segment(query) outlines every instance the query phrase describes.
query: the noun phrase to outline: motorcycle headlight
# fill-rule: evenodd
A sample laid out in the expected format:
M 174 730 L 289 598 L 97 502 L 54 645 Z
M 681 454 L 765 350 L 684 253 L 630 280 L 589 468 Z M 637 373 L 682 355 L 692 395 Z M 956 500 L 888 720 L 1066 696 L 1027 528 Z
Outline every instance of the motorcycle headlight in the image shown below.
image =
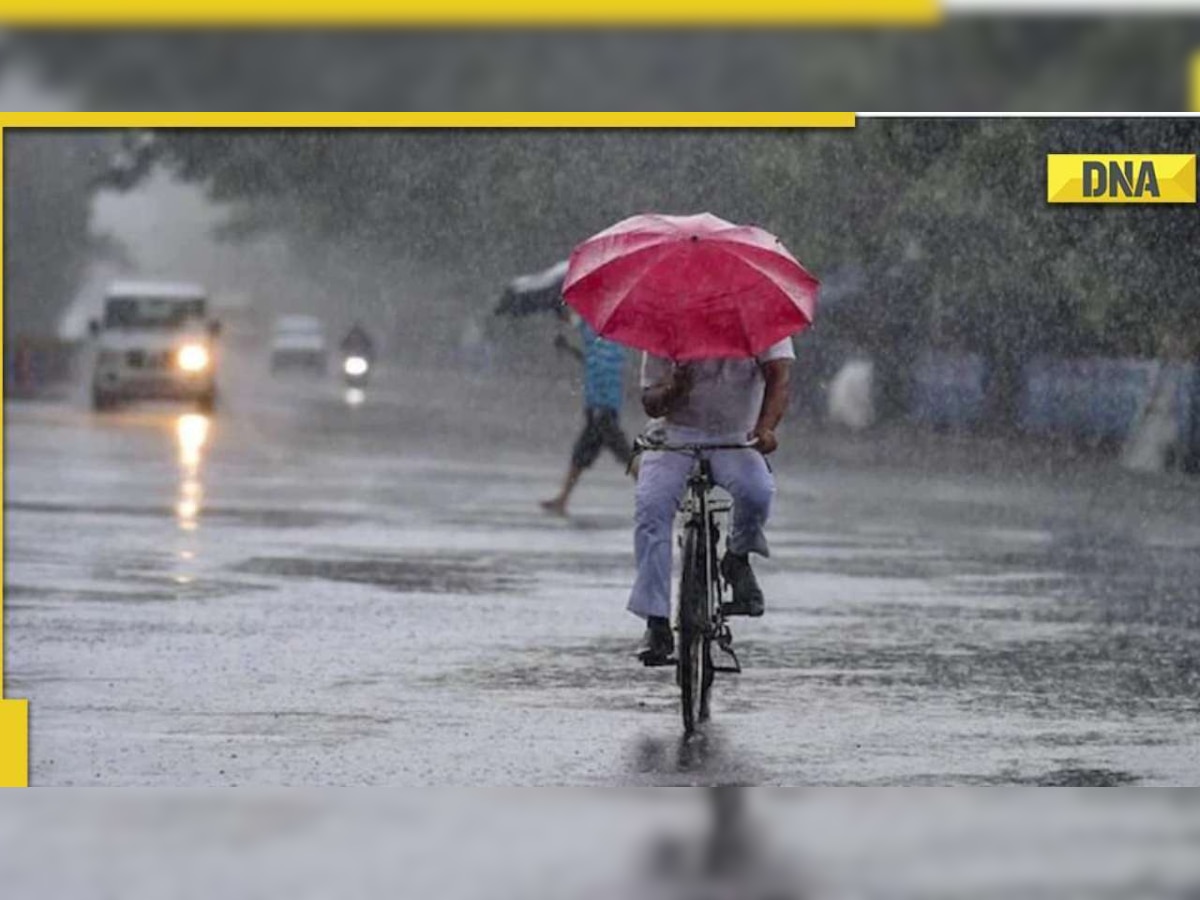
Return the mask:
M 360 376 L 365 374 L 369 367 L 366 359 L 358 356 L 352 356 L 345 359 L 344 364 L 344 370 L 347 375 L 354 376 Z
M 201 344 L 186 344 L 180 348 L 177 354 L 177 363 L 182 371 L 194 373 L 205 370 L 210 362 L 210 355 L 208 349 Z

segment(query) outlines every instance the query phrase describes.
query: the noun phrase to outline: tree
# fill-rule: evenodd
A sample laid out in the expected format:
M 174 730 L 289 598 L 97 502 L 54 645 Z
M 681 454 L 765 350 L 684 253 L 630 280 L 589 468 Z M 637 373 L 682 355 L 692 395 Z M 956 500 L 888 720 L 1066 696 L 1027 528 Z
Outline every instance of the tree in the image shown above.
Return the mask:
M 5 326 L 13 336 L 54 337 L 60 314 L 73 297 L 87 263 L 97 256 L 112 256 L 120 253 L 111 236 L 96 236 L 90 229 L 91 201 L 97 175 L 105 169 L 111 144 L 109 136 L 88 131 L 67 136 L 53 131 L 11 131 L 5 135 Z

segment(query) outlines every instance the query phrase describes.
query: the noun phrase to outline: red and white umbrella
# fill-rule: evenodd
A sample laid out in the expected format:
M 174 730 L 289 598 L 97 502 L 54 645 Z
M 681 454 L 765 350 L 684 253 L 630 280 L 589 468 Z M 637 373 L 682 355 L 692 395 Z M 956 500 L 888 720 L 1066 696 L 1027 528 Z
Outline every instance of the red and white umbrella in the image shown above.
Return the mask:
M 813 323 L 820 284 L 775 236 L 758 227 L 733 224 L 709 213 L 687 216 L 649 214 L 630 217 L 580 243 L 571 254 L 564 284 L 564 298 L 601 337 L 680 362 L 697 359 L 753 356 Z

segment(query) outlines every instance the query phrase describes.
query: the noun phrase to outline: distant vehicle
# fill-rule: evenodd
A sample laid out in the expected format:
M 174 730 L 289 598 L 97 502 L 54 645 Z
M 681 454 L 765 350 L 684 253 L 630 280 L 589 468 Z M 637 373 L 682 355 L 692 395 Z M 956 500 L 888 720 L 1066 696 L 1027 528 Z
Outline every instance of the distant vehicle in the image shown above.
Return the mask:
M 270 366 L 272 372 L 297 371 L 325 374 L 327 367 L 328 348 L 323 325 L 317 317 L 306 315 L 289 315 L 279 317 L 275 322 L 270 345 Z
M 352 388 L 364 388 L 368 382 L 371 363 L 368 357 L 355 354 L 343 356 L 342 364 L 343 376 L 346 386 Z
M 366 386 L 369 372 L 374 362 L 374 347 L 369 335 L 361 325 L 355 324 L 343 339 L 340 345 L 343 377 L 348 388 L 362 388 Z
M 121 402 L 138 399 L 170 399 L 195 401 L 204 412 L 214 409 L 217 401 L 215 339 L 220 332 L 219 323 L 207 317 L 207 293 L 202 286 L 191 284 L 128 281 L 111 283 L 105 294 L 103 318 L 88 323 L 97 344 L 91 387 L 93 409 L 106 412 Z

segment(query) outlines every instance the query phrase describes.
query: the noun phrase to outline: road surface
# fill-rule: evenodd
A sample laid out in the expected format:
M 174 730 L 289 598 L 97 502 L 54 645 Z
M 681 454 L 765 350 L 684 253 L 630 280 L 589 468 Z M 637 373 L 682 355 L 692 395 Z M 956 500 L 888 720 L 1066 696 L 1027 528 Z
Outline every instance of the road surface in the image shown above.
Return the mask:
M 768 785 L 1183 785 L 1200 783 L 1200 491 L 1194 480 L 1136 477 L 1090 461 L 1070 469 L 967 451 L 960 439 L 927 440 L 918 448 L 789 432 L 776 464 L 779 483 L 770 559 L 757 566 L 769 603 L 765 619 L 734 623 L 746 673 L 717 682 L 713 723 L 704 739 L 681 744 L 672 672 L 640 669 L 630 656 L 641 626 L 623 610 L 631 575 L 631 484 L 609 459 L 585 477 L 569 520 L 546 517 L 536 503 L 557 487 L 579 416 L 571 391 L 493 377 L 392 372 L 356 406 L 332 383 L 267 385 L 243 370 L 211 421 L 172 407 L 135 407 L 97 417 L 77 399 L 6 404 L 6 694 L 31 700 L 31 781 L 44 785 L 652 785 L 736 783 Z

